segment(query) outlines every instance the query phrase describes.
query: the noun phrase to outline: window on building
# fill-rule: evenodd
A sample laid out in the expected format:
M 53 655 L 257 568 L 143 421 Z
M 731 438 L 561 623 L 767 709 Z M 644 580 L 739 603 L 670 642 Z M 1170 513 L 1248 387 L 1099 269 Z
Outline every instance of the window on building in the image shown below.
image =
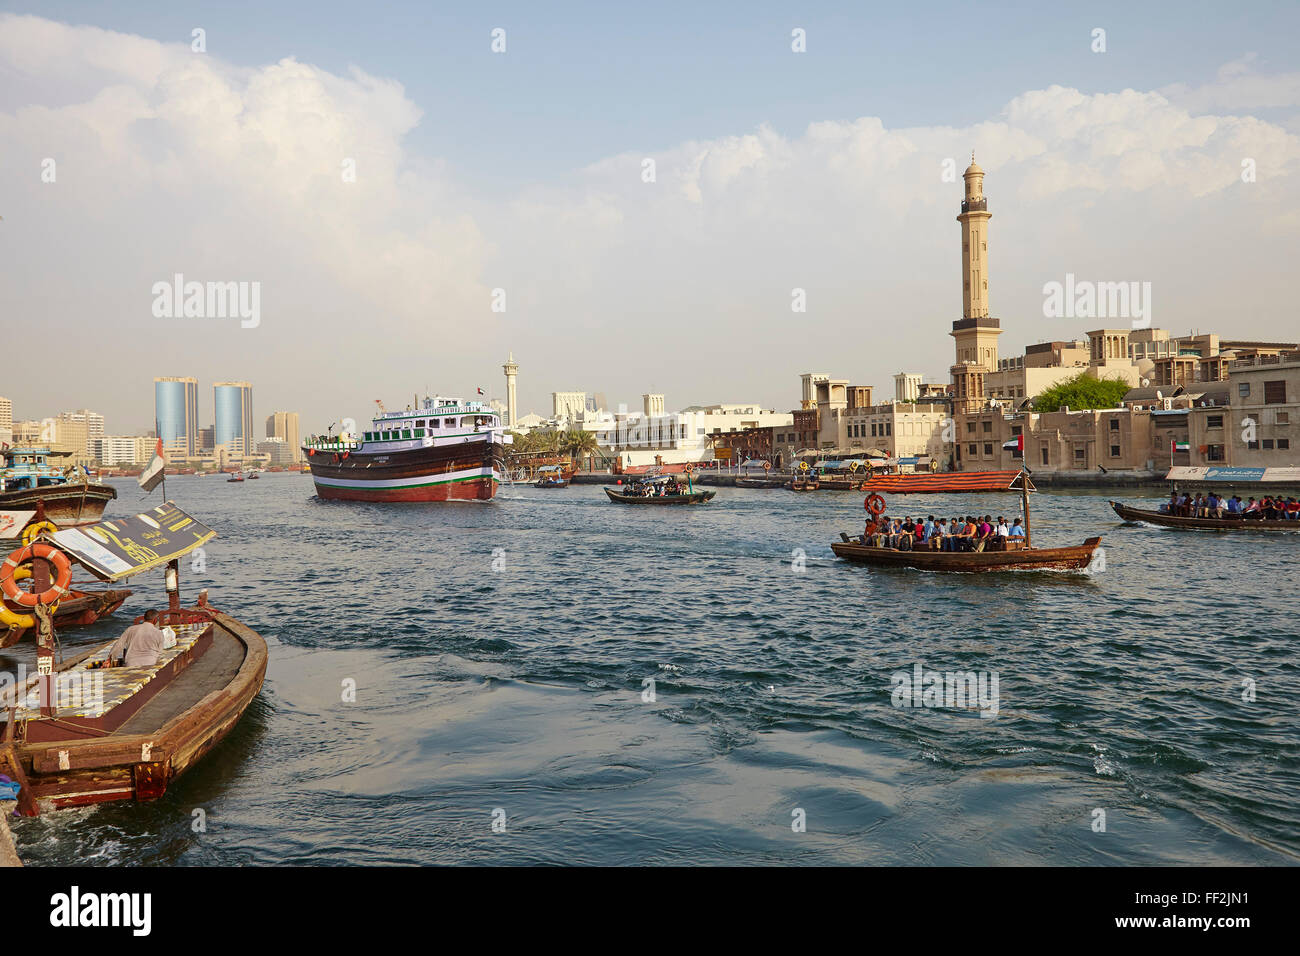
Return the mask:
M 975 424 L 973 421 L 969 421 L 965 424 L 967 424 L 967 433 L 975 433 Z
M 1264 381 L 1264 404 L 1284 404 L 1286 401 L 1286 384 L 1284 380 Z
M 978 447 L 976 443 L 970 443 L 968 447 L 968 451 L 971 456 L 978 454 Z
M 1120 424 L 1118 418 L 1110 418 L 1109 421 L 1109 431 L 1119 431 Z
M 987 441 L 984 445 L 984 452 L 985 456 L 991 456 L 993 452 L 993 448 L 992 443 L 987 443 Z
M 1074 450 L 1074 459 L 1077 461 L 1083 461 L 1086 456 L 1086 450 L 1082 447 L 1076 447 Z
M 1239 397 L 1248 397 L 1251 392 L 1250 382 L 1240 382 L 1238 386 Z
M 1207 460 L 1212 461 L 1224 461 L 1224 446 L 1220 444 L 1212 444 L 1207 446 Z
M 1279 410 L 1275 412 L 1275 424 L 1280 425 L 1289 425 L 1289 411 L 1286 411 Z
M 992 429 L 992 422 L 988 420 L 982 421 L 982 431 L 985 433 L 991 433 Z
M 1246 444 L 1247 448 L 1253 450 L 1259 450 L 1259 443 L 1257 439 L 1253 441 L 1247 441 Z
M 1289 450 L 1289 439 L 1285 438 L 1278 438 L 1277 441 L 1277 450 Z
M 1040 449 L 1041 455 L 1041 464 L 1045 465 L 1049 464 L 1049 453 L 1048 448 L 1045 446 Z
M 1264 450 L 1272 450 L 1274 447 L 1274 439 L 1263 439 L 1262 446 Z
M 892 435 L 892 422 L 885 422 L 885 432 L 886 436 Z
M 1110 458 L 1119 458 L 1121 454 L 1121 445 L 1110 445 Z
M 1223 415 L 1213 415 L 1206 418 L 1206 428 L 1223 428 Z

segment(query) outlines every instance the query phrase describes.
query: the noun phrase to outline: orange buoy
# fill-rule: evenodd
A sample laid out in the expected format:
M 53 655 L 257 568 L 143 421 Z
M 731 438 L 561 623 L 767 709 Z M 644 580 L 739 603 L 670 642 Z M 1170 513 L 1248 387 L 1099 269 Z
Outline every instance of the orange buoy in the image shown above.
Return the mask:
M 54 604 L 67 594 L 71 579 L 71 563 L 65 554 L 48 544 L 37 542 L 13 551 L 0 567 L 0 587 L 5 597 L 19 606 L 31 608 L 40 605 Z M 45 559 L 55 570 L 58 575 L 50 587 L 40 592 L 22 590 L 18 585 L 15 576 L 18 566 L 34 559 Z
M 878 516 L 884 513 L 887 504 L 881 495 L 873 493 L 865 499 L 864 508 L 874 516 Z

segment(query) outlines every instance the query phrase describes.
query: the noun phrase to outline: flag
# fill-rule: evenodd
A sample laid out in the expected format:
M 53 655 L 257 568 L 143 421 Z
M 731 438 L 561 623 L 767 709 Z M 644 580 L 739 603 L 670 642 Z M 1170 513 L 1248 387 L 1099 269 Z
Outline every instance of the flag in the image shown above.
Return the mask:
M 165 457 L 161 438 L 159 438 L 156 445 L 154 458 L 150 464 L 138 478 L 138 484 L 145 492 L 151 492 L 165 477 Z
M 477 394 L 481 395 L 485 394 L 483 388 L 478 386 L 477 390 Z
M 1005 442 L 1002 446 L 1003 450 L 1016 451 L 1023 454 L 1024 446 L 1024 437 L 1022 433 L 1014 438 Z

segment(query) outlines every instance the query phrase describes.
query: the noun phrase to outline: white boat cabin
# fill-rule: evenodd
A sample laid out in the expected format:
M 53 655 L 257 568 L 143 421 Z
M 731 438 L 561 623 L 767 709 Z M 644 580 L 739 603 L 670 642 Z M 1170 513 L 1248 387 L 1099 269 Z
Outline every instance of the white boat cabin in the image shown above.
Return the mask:
M 309 441 L 304 447 L 325 451 L 361 451 L 367 454 L 381 454 L 476 440 L 512 444 L 512 436 L 505 434 L 499 415 L 492 407 L 477 401 L 463 402 L 459 399 L 439 396 L 425 399 L 420 408 L 394 412 L 382 409 L 372 421 L 372 428 L 359 436 L 346 434 Z

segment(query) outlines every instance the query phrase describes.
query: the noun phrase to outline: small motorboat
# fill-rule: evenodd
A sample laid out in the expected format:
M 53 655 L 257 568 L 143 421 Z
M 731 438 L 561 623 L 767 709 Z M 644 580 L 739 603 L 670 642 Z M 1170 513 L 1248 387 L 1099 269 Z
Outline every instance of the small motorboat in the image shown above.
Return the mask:
M 565 476 L 563 467 L 559 465 L 544 465 L 538 471 L 534 487 L 541 488 L 567 488 L 570 482 Z
M 706 503 L 715 497 L 716 491 L 694 491 L 687 472 L 688 484 L 687 490 L 681 491 L 679 479 L 674 475 L 659 475 L 642 479 L 635 479 L 624 486 L 624 491 L 616 492 L 608 488 L 604 489 L 610 501 L 625 504 L 650 505 L 682 505 Z
M 230 477 L 226 479 L 228 483 L 233 482 L 244 482 L 245 480 L 244 476 L 238 473 L 235 473 Z
M 1300 520 L 1284 519 L 1250 518 L 1239 516 L 1219 518 L 1201 518 L 1176 515 L 1131 507 L 1115 501 L 1108 502 L 1118 516 L 1129 522 L 1135 523 L 1139 522 L 1187 530 L 1260 532 L 1289 532 L 1300 534 Z

